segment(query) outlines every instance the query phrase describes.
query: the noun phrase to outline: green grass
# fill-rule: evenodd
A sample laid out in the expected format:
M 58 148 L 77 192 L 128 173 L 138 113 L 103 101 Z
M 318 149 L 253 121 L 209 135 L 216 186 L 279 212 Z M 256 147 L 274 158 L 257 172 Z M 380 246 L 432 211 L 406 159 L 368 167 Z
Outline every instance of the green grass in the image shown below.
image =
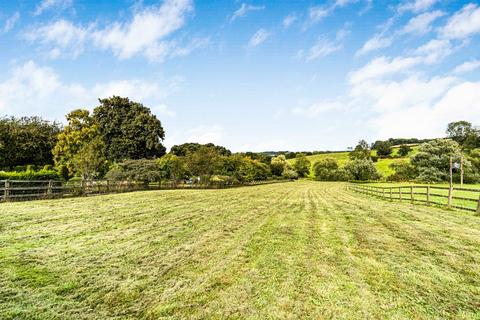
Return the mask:
M 301 181 L 289 183 L 221 190 L 182 190 L 137 192 L 92 197 L 0 204 L 0 319 L 326 319 L 480 319 L 480 217 L 467 213 L 379 200 L 346 190 L 346 184 Z
M 474 201 L 469 201 L 462 199 L 457 199 L 453 198 L 452 205 L 462 207 L 473 209 L 477 208 L 478 201 L 480 197 L 480 184 L 464 184 L 463 189 L 471 189 L 479 191 L 459 190 L 463 188 L 459 184 L 454 184 L 453 195 L 454 197 L 458 197 L 471 199 Z M 427 193 L 426 187 L 429 184 L 421 183 L 411 183 L 407 182 L 401 183 L 388 182 L 386 183 L 371 183 L 372 186 L 387 187 L 410 186 L 421 186 L 424 188 L 415 188 L 413 192 L 423 193 Z M 437 189 L 431 188 L 430 193 L 431 195 L 430 200 L 446 205 L 448 204 L 448 199 L 445 197 L 448 196 L 448 189 Z M 450 186 L 446 183 L 441 183 L 439 184 L 431 184 L 432 187 L 438 187 L 447 188 Z M 425 195 L 414 195 L 414 199 L 427 201 L 427 196 Z M 402 192 L 406 193 L 403 198 L 409 198 L 410 196 L 408 188 L 403 188 Z M 393 198 L 399 198 L 399 195 L 394 195 Z M 388 191 L 386 196 L 389 196 Z M 434 195 L 441 195 L 437 197 Z
M 321 154 L 312 155 L 306 157 L 311 161 L 312 165 L 316 162 L 323 159 L 328 158 L 332 158 L 336 160 L 341 167 L 349 160 L 349 152 L 345 151 L 346 152 L 337 152 Z M 406 157 L 405 158 L 379 159 L 375 162 L 375 166 L 380 173 L 381 173 L 383 177 L 387 177 L 395 172 L 390 168 L 390 164 L 396 162 L 408 160 L 410 158 Z M 412 144 L 412 150 L 408 156 L 412 156 L 418 152 L 418 146 Z M 399 148 L 399 146 L 395 146 L 391 149 L 393 149 L 392 156 L 397 156 Z M 288 161 L 292 164 L 295 164 L 295 159 L 289 159 Z M 376 156 L 376 152 L 374 149 L 372 152 L 372 156 Z

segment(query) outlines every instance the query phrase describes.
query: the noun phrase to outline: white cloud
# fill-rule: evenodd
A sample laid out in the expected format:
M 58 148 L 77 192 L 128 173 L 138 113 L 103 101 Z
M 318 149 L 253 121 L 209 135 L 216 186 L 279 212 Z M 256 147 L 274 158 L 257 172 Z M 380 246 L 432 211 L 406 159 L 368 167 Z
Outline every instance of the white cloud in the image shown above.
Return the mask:
M 313 46 L 310 49 L 306 58 L 307 61 L 311 61 L 320 58 L 327 56 L 333 53 L 342 49 L 342 45 L 338 43 L 333 42 L 329 40 L 321 39 Z
M 69 7 L 73 4 L 73 0 L 43 0 L 36 8 L 34 15 L 36 16 L 40 15 L 45 11 L 56 7 L 57 8 L 64 9 Z
M 430 8 L 438 2 L 438 0 L 416 0 L 412 1 L 407 1 L 403 3 L 398 7 L 398 11 L 400 12 L 411 11 L 416 13 L 428 10 Z
M 7 19 L 3 28 L 0 33 L 6 33 L 13 29 L 20 17 L 20 14 L 17 10 L 12 16 Z
M 453 47 L 450 41 L 446 40 L 433 39 L 427 43 L 421 46 L 415 50 L 415 53 L 422 56 L 425 63 L 436 63 L 440 61 L 451 54 L 456 48 Z
M 446 123 L 459 119 L 468 119 L 473 122 L 480 122 L 480 108 L 478 108 L 478 102 L 480 98 L 480 82 L 461 82 L 450 87 L 445 91 L 441 98 L 430 104 L 418 104 L 380 114 L 377 118 L 373 119 L 371 124 L 377 129 L 377 134 L 379 138 L 385 138 L 397 136 L 414 136 L 420 138 L 434 137 L 443 136 Z M 409 92 L 404 93 L 409 95 Z
M 85 47 L 89 45 L 104 50 L 111 50 L 118 59 L 127 59 L 137 55 L 142 55 L 152 61 L 161 62 L 168 58 L 184 56 L 196 49 L 209 45 L 209 38 L 195 38 L 188 43 L 182 44 L 171 38 L 173 33 L 183 27 L 187 16 L 193 9 L 192 0 L 166 0 L 159 6 L 150 7 L 137 9 L 129 22 L 116 22 L 101 28 L 92 23 L 87 27 L 76 25 L 69 21 L 62 19 L 33 29 L 24 34 L 24 38 L 33 43 L 39 43 L 42 49 L 46 50 L 47 56 L 51 58 L 68 57 L 74 58 L 83 52 Z
M 331 14 L 331 8 L 323 7 L 318 7 L 320 6 L 316 7 L 311 7 L 309 10 L 309 17 L 311 22 L 317 22 Z
M 266 8 L 264 6 L 260 6 L 248 5 L 246 3 L 242 3 L 240 8 L 236 10 L 233 14 L 230 19 L 230 22 L 232 22 L 239 18 L 246 16 L 248 12 L 262 10 Z
M 259 45 L 265 41 L 269 36 L 270 35 L 269 32 L 264 29 L 259 29 L 251 38 L 249 42 L 249 46 L 251 47 L 255 47 Z
M 48 57 L 53 58 L 68 56 L 75 58 L 76 57 L 83 52 L 85 43 L 93 26 L 86 28 L 80 26 L 76 26 L 67 20 L 59 20 L 48 25 L 45 25 L 32 30 L 24 34 L 24 38 L 31 42 L 39 42 L 48 52 Z
M 457 74 L 466 73 L 476 70 L 476 69 L 480 68 L 480 60 L 473 60 L 465 62 L 457 67 L 452 71 Z
M 115 23 L 100 30 L 95 31 L 93 35 L 96 45 L 104 49 L 111 49 L 118 58 L 122 59 L 126 59 L 138 54 L 142 54 L 151 60 L 163 60 L 171 49 L 172 44 L 165 40 L 166 37 L 182 27 L 185 23 L 186 15 L 193 10 L 192 3 L 190 0 L 167 0 L 158 7 L 150 7 L 136 13 L 131 21 L 127 23 Z
M 343 42 L 350 32 L 349 29 L 349 24 L 347 24 L 336 32 L 336 36 L 334 40 L 330 40 L 325 38 L 318 39 L 316 43 L 309 49 L 306 55 L 306 61 L 310 61 L 327 56 L 333 53 L 342 49 L 343 47 Z M 302 50 L 297 53 L 297 58 L 302 58 L 304 54 Z
M 294 14 L 290 14 L 284 18 L 282 22 L 282 24 L 284 28 L 288 28 L 297 20 L 297 16 Z
M 162 81 L 151 81 L 134 79 L 124 80 L 115 80 L 104 83 L 98 83 L 92 86 L 88 87 L 75 83 L 63 83 L 56 72 L 51 68 L 39 66 L 31 60 L 21 65 L 14 67 L 7 78 L 0 81 L 0 114 L 25 115 L 36 115 L 41 114 L 48 115 L 49 119 L 63 120 L 65 114 L 74 108 L 91 108 L 98 103 L 97 98 L 103 98 L 115 95 L 125 96 L 151 107 L 153 112 L 163 115 L 174 116 L 174 111 L 164 106 L 163 100 L 170 94 L 178 89 L 178 78 L 168 82 Z
M 392 44 L 393 39 L 390 37 L 383 37 L 382 35 L 378 34 L 377 34 L 365 42 L 361 49 L 359 49 L 356 53 L 357 56 L 360 56 L 376 50 L 381 49 L 388 47 Z
M 476 4 L 471 3 L 465 6 L 451 17 L 450 18 L 447 23 L 442 29 L 440 33 L 443 37 L 451 39 L 463 39 L 480 32 L 480 7 Z
M 350 73 L 349 78 L 349 82 L 352 84 L 356 84 L 361 83 L 365 81 L 380 79 L 386 76 L 395 74 L 408 72 L 412 68 L 422 62 L 422 57 L 399 57 L 393 58 L 383 57 L 379 57 L 374 59 L 367 64 L 363 67 Z
M 413 33 L 422 35 L 427 33 L 432 30 L 431 24 L 436 20 L 441 17 L 445 15 L 445 13 L 437 10 L 437 11 L 423 13 L 409 20 L 409 22 L 405 26 L 402 31 L 404 33 Z

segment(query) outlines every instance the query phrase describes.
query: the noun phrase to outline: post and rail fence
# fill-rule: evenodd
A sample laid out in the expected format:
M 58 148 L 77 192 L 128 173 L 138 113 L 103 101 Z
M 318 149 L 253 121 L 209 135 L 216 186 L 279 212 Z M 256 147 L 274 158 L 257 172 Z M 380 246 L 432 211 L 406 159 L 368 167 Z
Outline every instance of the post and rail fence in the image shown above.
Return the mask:
M 460 188 L 446 187 L 427 185 L 393 186 L 376 186 L 365 184 L 355 183 L 351 183 L 347 185 L 349 189 L 360 193 L 392 201 L 407 201 L 413 204 L 416 203 L 424 204 L 428 206 L 433 205 L 450 208 L 453 208 L 475 212 L 480 215 L 480 189 L 468 188 Z
M 67 182 L 52 180 L 0 180 L 0 202 L 17 201 L 58 198 L 100 194 L 117 193 L 146 190 L 196 189 L 219 189 L 267 184 L 292 181 L 290 180 L 276 180 L 256 181 L 245 183 L 223 182 L 197 183 L 190 183 L 183 181 L 164 181 L 149 183 L 134 181 L 91 180 L 85 181 Z

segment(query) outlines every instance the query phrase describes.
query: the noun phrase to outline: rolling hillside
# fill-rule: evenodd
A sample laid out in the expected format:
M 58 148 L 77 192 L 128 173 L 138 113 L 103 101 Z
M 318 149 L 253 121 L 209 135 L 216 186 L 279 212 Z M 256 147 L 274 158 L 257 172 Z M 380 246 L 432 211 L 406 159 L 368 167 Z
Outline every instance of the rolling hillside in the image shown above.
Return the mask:
M 408 157 L 412 156 L 418 152 L 418 145 L 413 145 L 412 148 L 413 149 L 407 157 L 403 158 L 378 159 L 378 162 L 374 163 L 377 169 L 385 178 L 395 172 L 390 168 L 390 164 L 400 161 L 408 160 Z M 349 160 L 348 151 L 343 152 L 339 152 L 320 154 L 312 155 L 306 157 L 311 161 L 312 165 L 317 161 L 327 158 L 332 158 L 337 160 L 340 166 L 342 166 Z M 394 146 L 392 155 L 397 157 L 399 146 Z M 292 164 L 296 161 L 294 159 L 287 160 Z M 376 156 L 376 150 L 372 151 L 372 156 Z

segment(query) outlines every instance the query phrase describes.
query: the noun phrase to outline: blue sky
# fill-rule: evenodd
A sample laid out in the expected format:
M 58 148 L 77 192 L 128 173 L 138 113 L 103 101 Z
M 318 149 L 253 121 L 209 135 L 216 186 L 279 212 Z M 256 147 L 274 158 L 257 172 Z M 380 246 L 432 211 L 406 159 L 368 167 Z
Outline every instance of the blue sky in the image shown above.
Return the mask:
M 311 1 L 218 1 L 166 0 L 162 1 L 24 0 L 0 2 L 0 115 L 40 115 L 48 119 L 62 121 L 66 112 L 79 107 L 94 109 L 98 98 L 114 95 L 127 96 L 150 107 L 166 127 L 166 146 L 186 142 L 212 142 L 226 146 L 235 151 L 290 150 L 340 150 L 354 145 L 361 138 L 371 141 L 392 137 L 441 137 L 448 122 L 463 119 L 480 125 L 480 4 L 476 1 L 405 0 L 400 1 L 352 0 Z

